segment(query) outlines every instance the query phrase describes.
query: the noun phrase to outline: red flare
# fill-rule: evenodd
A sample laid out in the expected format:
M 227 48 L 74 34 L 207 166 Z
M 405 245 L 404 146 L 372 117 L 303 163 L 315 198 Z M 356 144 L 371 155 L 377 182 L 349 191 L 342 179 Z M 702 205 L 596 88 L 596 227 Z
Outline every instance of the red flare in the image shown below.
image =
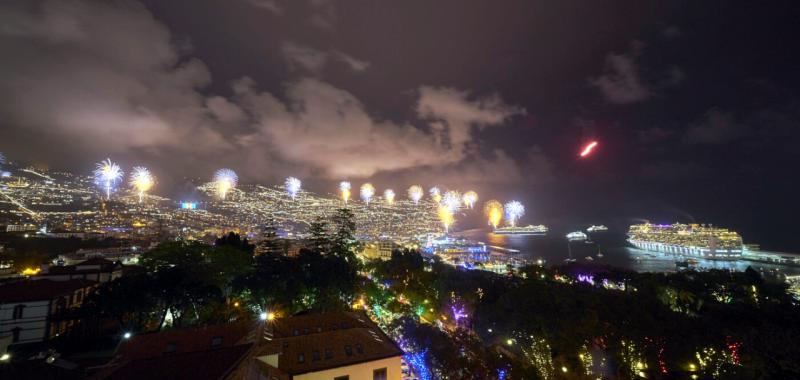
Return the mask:
M 579 155 L 581 157 L 585 157 L 592 153 L 593 149 L 598 145 L 598 141 L 591 141 L 591 142 L 584 146 L 584 147 Z

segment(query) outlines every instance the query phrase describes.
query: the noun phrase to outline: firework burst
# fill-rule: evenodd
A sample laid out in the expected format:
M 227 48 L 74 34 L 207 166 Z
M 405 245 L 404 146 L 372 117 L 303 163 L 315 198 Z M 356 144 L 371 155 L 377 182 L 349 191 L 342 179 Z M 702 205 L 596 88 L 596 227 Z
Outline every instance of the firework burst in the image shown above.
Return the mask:
M 228 192 L 236 187 L 238 182 L 238 176 L 233 170 L 229 169 L 220 169 L 215 172 L 213 179 L 217 194 L 220 198 L 224 200 Z
M 97 164 L 94 174 L 96 184 L 104 189 L 106 193 L 107 199 L 110 199 L 110 194 L 115 185 L 119 183 L 123 176 L 123 172 L 120 167 L 109 159 L 107 159 Z
M 341 194 L 341 197 L 346 205 L 351 195 L 351 183 L 346 181 L 342 181 L 339 185 L 339 189 Z
M 144 194 L 148 191 L 153 187 L 155 183 L 155 179 L 147 168 L 138 166 L 133 168 L 130 179 L 130 184 L 138 194 L 139 198 L 139 203 L 143 201 Z
M 440 205 L 437 210 L 438 217 L 442 224 L 445 230 L 445 233 L 448 233 L 450 227 L 454 221 L 454 215 L 452 210 L 448 207 L 444 205 Z
M 463 202 L 465 206 L 471 209 L 473 208 L 478 199 L 478 194 L 474 191 L 469 191 L 465 193 L 464 193 L 462 199 L 463 197 Z
M 430 197 L 437 203 L 441 202 L 442 198 L 441 191 L 438 187 L 435 186 L 429 189 L 429 191 Z
M 375 189 L 373 185 L 369 183 L 364 183 L 360 188 L 360 193 L 361 199 L 368 205 L 375 193 Z
M 393 204 L 395 199 L 395 193 L 392 189 L 388 189 L 384 191 L 384 198 L 388 204 Z
M 497 228 L 502 220 L 504 209 L 503 211 L 503 206 L 499 201 L 495 200 L 491 200 L 486 202 L 484 206 L 484 213 L 488 220 L 489 224 L 493 226 L 493 228 Z
M 414 185 L 410 187 L 407 191 L 409 198 L 416 204 L 418 204 L 423 195 L 423 188 L 417 185 Z
M 516 201 L 511 201 L 506 203 L 504 208 L 506 217 L 512 227 L 516 226 L 516 222 L 525 214 L 525 207 L 520 202 Z
M 450 190 L 446 192 L 443 197 L 441 203 L 446 207 L 453 213 L 457 212 L 460 208 L 462 203 L 462 198 L 461 194 L 457 191 Z
M 288 177 L 285 182 L 285 188 L 287 193 L 291 198 L 295 198 L 301 189 L 302 184 L 300 180 L 294 177 Z

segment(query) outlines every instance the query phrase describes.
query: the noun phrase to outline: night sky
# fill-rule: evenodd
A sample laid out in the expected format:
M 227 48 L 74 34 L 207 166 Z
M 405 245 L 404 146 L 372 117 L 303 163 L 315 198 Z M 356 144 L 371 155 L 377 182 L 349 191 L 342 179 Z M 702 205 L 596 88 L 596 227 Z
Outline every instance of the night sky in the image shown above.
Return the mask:
M 7 1 L 0 2 L 0 148 L 11 160 L 88 173 L 99 160 L 110 157 L 126 167 L 146 164 L 159 178 L 159 193 L 174 195 L 188 177 L 209 178 L 214 169 L 230 166 L 246 182 L 280 183 L 289 174 L 302 178 L 307 189 L 333 193 L 339 180 L 372 181 L 380 190 L 391 186 L 401 195 L 410 184 L 479 191 L 482 200 L 518 198 L 528 206 L 525 222 L 570 226 L 582 223 L 624 226 L 634 221 L 711 223 L 740 231 L 746 242 L 777 250 L 800 251 L 797 193 L 800 133 L 800 71 L 797 38 L 800 33 L 800 9 L 795 2 L 493 1 L 194 0 L 190 1 Z M 588 158 L 578 159 L 581 144 L 597 139 L 599 148 Z

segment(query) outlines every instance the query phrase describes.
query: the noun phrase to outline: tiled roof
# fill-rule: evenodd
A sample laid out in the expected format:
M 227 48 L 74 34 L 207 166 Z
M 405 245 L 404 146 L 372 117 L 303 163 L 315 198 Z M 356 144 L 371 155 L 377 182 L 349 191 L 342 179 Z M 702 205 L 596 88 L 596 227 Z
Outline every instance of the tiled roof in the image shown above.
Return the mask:
M 369 327 L 374 326 L 366 315 L 353 312 L 337 312 L 333 313 L 320 313 L 297 315 L 290 317 L 277 319 L 273 321 L 271 326 L 273 334 L 276 338 L 283 337 L 289 337 L 297 335 L 307 335 L 311 333 L 316 333 L 358 327 Z
M 0 303 L 19 302 L 50 300 L 62 295 L 70 294 L 78 289 L 94 285 L 97 282 L 78 279 L 63 281 L 54 281 L 44 279 L 32 281 L 20 281 L 0 286 Z
M 128 341 L 123 342 L 117 350 L 117 356 L 123 361 L 149 358 L 173 354 L 177 354 L 229 347 L 245 343 L 248 339 L 248 333 L 254 332 L 254 326 L 249 323 L 242 322 L 238 323 L 223 324 L 192 328 L 169 330 L 153 333 L 148 333 L 134 336 Z M 212 340 L 217 344 L 212 347 Z M 250 340 L 254 340 L 256 336 L 252 336 Z
M 402 355 L 402 350 L 378 327 L 364 314 L 349 312 L 310 314 L 278 319 L 272 322 L 273 339 L 264 342 L 253 355 L 257 357 L 278 354 L 278 370 L 283 373 L 294 375 L 357 364 Z
M 272 342 L 260 352 L 264 355 L 279 353 L 278 368 L 283 372 L 293 375 L 352 365 L 402 355 L 402 351 L 387 337 L 382 333 L 377 333 L 373 330 L 368 328 L 353 328 L 347 329 L 279 339 Z
M 245 356 L 252 345 L 246 344 L 216 349 L 192 352 L 128 361 L 118 367 L 102 378 L 123 380 L 127 379 L 166 380 L 180 379 L 211 380 L 223 379 L 232 371 Z

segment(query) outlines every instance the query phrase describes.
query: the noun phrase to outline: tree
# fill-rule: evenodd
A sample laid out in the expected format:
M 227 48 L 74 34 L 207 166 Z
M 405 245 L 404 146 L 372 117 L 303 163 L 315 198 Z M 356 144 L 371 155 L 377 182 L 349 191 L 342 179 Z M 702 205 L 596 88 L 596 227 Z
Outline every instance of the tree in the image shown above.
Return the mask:
M 264 254 L 273 255 L 277 255 L 283 253 L 283 247 L 279 240 L 277 233 L 278 228 L 275 219 L 269 219 L 265 225 L 261 234 L 261 238 L 256 247 L 256 254 L 260 255 Z
M 229 232 L 228 234 L 216 239 L 215 246 L 230 246 L 234 248 L 239 249 L 252 254 L 254 250 L 255 246 L 254 246 L 248 242 L 247 238 L 242 239 L 239 235 L 233 232 Z
M 331 239 L 331 253 L 336 256 L 343 258 L 348 262 L 353 263 L 357 263 L 354 250 L 358 246 L 358 242 L 355 236 L 356 226 L 354 219 L 354 215 L 350 209 L 344 208 L 340 208 L 332 218 L 332 220 L 335 230 L 334 234 Z
M 327 222 L 326 222 L 320 218 L 318 218 L 311 222 L 308 231 L 310 236 L 309 239 L 310 249 L 319 253 L 324 254 L 330 251 L 331 245 L 331 241 L 327 229 Z

